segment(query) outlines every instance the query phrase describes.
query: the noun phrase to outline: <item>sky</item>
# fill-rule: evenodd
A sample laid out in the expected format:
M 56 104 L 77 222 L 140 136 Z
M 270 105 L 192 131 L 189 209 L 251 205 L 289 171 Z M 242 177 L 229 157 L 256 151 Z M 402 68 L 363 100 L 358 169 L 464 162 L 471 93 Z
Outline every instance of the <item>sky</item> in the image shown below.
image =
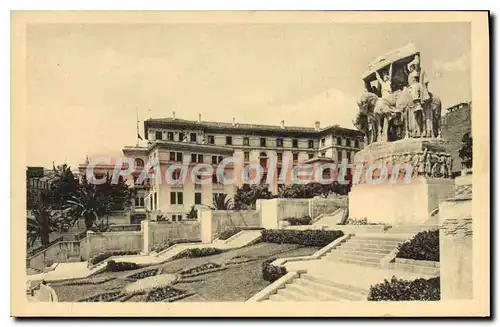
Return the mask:
M 142 135 L 144 119 L 170 117 L 175 110 L 177 118 L 197 120 L 200 112 L 203 120 L 231 122 L 233 118 L 242 123 L 280 124 L 281 119 L 289 126 L 312 126 L 317 119 L 324 126 L 337 124 L 350 128 L 357 112 L 356 101 L 363 91 L 362 75 L 369 63 L 377 57 L 411 42 L 416 44 L 421 53 L 421 63 L 430 75 L 429 90 L 441 97 L 443 108 L 471 99 L 470 70 L 470 27 L 468 23 L 395 23 L 379 24 L 330 23 L 306 24 L 34 24 L 27 27 L 27 123 L 28 165 L 51 167 L 53 162 L 57 164 L 68 163 L 75 169 L 88 156 L 102 155 L 119 156 L 123 147 L 136 144 L 136 116 L 138 111 Z

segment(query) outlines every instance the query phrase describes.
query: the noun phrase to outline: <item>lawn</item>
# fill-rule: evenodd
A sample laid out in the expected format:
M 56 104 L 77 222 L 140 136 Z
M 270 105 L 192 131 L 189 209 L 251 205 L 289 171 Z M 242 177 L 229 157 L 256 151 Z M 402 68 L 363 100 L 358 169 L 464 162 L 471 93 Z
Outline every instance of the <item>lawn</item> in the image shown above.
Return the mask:
M 197 258 L 183 258 L 152 267 L 163 269 L 163 273 L 176 273 L 183 269 L 195 267 L 207 263 L 224 264 L 236 256 L 242 256 L 251 262 L 234 265 L 230 265 L 227 269 L 195 277 L 196 282 L 186 283 L 176 283 L 173 287 L 195 294 L 179 301 L 244 301 L 267 286 L 269 282 L 263 281 L 261 273 L 261 265 L 267 258 L 289 257 L 309 255 L 317 251 L 318 247 L 303 247 L 298 245 L 284 244 L 259 243 L 248 247 L 233 250 L 212 256 Z M 125 276 L 132 274 L 137 271 L 128 271 L 124 272 L 110 272 L 99 274 L 97 278 L 115 278 L 100 284 L 92 285 L 66 285 L 62 282 L 50 284 L 58 295 L 60 301 L 66 301 L 75 302 L 81 299 L 103 292 L 121 289 L 130 282 L 124 280 Z M 132 302 L 137 301 L 144 301 L 145 295 L 137 295 L 127 300 Z

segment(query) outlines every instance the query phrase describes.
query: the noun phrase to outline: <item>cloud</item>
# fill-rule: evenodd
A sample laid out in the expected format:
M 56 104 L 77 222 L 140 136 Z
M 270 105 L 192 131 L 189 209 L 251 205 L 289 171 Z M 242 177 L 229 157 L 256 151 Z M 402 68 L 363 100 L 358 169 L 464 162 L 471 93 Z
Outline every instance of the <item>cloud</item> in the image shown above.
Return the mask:
M 436 72 L 442 73 L 446 72 L 467 71 L 470 69 L 471 61 L 471 55 L 470 51 L 465 53 L 461 56 L 453 60 L 449 61 L 434 61 L 434 68 Z

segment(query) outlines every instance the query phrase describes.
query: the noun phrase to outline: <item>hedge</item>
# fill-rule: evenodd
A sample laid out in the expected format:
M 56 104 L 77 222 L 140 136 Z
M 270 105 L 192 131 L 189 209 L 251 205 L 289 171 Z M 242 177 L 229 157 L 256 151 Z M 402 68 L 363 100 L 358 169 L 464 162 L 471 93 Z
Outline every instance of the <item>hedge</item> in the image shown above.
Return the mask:
M 107 271 L 112 272 L 116 272 L 123 271 L 139 269 L 140 267 L 138 264 L 130 262 L 116 262 L 113 260 L 111 260 L 107 262 L 106 272 Z
M 211 247 L 209 248 L 191 248 L 184 251 L 178 254 L 175 258 L 176 259 L 187 257 L 191 258 L 208 256 L 222 253 L 224 251 L 220 249 Z
M 176 244 L 189 243 L 197 243 L 202 241 L 199 239 L 178 239 L 176 240 L 162 240 L 160 243 L 153 245 L 151 250 L 158 253 Z
M 94 265 L 107 259 L 113 256 L 134 255 L 136 255 L 140 253 L 140 251 L 134 250 L 126 250 L 124 251 L 111 251 L 100 253 L 88 259 L 88 265 Z
M 299 218 L 293 217 L 289 217 L 282 219 L 288 222 L 289 224 L 293 226 L 298 225 L 310 225 L 312 224 L 312 220 L 310 216 L 306 215 L 304 216 Z
M 397 279 L 394 275 L 389 282 L 387 279 L 383 282 L 370 287 L 368 298 L 369 301 L 436 301 L 440 300 L 440 278 L 438 277 L 427 279 L 420 278 L 412 281 Z
M 336 239 L 344 235 L 342 231 L 318 230 L 297 230 L 275 229 L 270 229 L 261 231 L 261 242 L 284 244 L 297 244 L 305 246 L 311 246 L 322 247 L 332 242 Z
M 427 231 L 421 232 L 416 235 L 410 240 L 404 243 L 399 245 L 398 249 L 397 258 L 401 258 L 417 260 L 438 261 L 440 260 L 439 243 L 439 230 L 433 230 L 431 231 Z
M 244 229 L 240 228 L 235 227 L 235 228 L 226 229 L 219 233 L 218 238 L 221 240 L 226 240 L 243 230 Z
M 271 282 L 271 283 L 277 280 L 286 274 L 287 272 L 286 268 L 281 266 L 275 266 L 270 263 L 277 259 L 274 258 L 273 259 L 269 259 L 263 262 L 262 265 L 262 278 L 267 281 Z

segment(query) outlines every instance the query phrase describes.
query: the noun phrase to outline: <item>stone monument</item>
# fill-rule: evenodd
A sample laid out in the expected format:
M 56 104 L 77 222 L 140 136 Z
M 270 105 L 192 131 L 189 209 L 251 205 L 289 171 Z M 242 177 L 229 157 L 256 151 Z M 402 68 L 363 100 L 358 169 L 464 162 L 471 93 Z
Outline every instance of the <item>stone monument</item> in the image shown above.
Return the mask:
M 420 63 L 420 54 L 415 45 L 410 44 L 378 58 L 370 64 L 368 70 L 363 77 L 365 91 L 358 103 L 359 111 L 354 123 L 357 128 L 365 133 L 366 146 L 354 156 L 353 186 L 349 195 L 349 210 L 351 218 L 372 220 L 392 224 L 406 224 L 411 225 L 424 224 L 429 220 L 431 212 L 439 207 L 439 202 L 454 195 L 454 183 L 451 175 L 452 163 L 451 156 L 445 150 L 445 142 L 440 136 L 441 104 L 439 97 L 429 92 L 426 74 Z

